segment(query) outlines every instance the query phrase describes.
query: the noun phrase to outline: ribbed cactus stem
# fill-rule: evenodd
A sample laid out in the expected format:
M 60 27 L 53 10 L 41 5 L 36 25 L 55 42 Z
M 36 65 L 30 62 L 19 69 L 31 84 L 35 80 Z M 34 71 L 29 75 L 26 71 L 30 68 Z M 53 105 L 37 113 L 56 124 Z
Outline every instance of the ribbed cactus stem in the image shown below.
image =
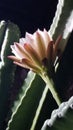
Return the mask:
M 1 21 L 0 24 L 0 50 L 4 39 L 6 29 L 6 25 L 7 26 L 5 21 Z
M 1 130 L 4 129 L 6 119 L 9 108 L 8 102 L 10 98 L 10 92 L 11 86 L 14 80 L 15 68 L 16 68 L 14 64 L 12 64 L 12 61 L 8 61 L 10 60 L 6 57 L 11 54 L 10 45 L 14 43 L 14 41 L 18 41 L 20 36 L 20 32 L 18 27 L 16 27 L 18 26 L 14 24 L 8 21 L 9 22 L 2 21 L 4 22 L 1 22 L 2 27 L 1 25 L 0 29 L 1 28 L 0 32 L 0 36 L 1 46 L 2 44 L 1 49 L 1 55 L 0 70 L 0 128 Z
M 53 22 L 50 28 L 49 32 L 55 41 L 59 34 L 60 35 L 61 34 L 62 35 L 62 39 L 60 44 L 59 45 L 59 50 L 60 48 L 61 52 L 64 52 L 65 48 L 67 44 L 67 42 L 71 33 L 73 29 L 73 0 L 58 0 L 57 10 L 56 11 L 55 16 L 53 20 Z
M 59 20 L 60 22 L 60 17 L 62 13 L 62 11 L 64 4 L 64 0 L 58 0 L 57 9 L 55 15 L 55 16 L 51 25 L 50 28 L 49 33 L 50 31 L 50 33 L 52 37 L 55 33 L 56 29 L 58 26 Z
M 54 130 L 72 130 L 73 128 L 73 95 L 67 102 L 63 102 L 59 107 L 58 109 L 54 110 L 53 111 L 51 115 L 51 118 L 46 120 L 41 130 L 51 130 L 49 129 Z

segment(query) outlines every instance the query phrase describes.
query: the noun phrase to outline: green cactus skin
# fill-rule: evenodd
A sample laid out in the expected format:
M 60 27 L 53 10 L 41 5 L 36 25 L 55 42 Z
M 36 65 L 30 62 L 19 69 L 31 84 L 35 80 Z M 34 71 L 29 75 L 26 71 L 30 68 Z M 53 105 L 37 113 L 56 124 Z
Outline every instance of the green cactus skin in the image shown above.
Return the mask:
M 53 20 L 53 23 L 52 23 L 49 31 L 54 40 L 56 40 L 56 38 L 60 35 L 62 35 L 62 39 L 60 45 L 59 44 L 59 48 L 63 53 L 64 51 L 66 46 L 71 32 L 72 32 L 73 29 L 73 27 L 69 26 L 72 24 L 73 20 L 73 0 L 58 0 L 57 10 L 55 14 L 55 16 Z M 72 30 L 68 29 L 71 28 Z M 66 35 L 67 32 L 67 37 Z
M 35 74 L 32 72 L 30 70 L 27 76 L 26 80 L 24 80 L 23 86 L 21 92 L 18 96 L 20 96 L 17 98 L 19 98 L 16 102 L 15 100 L 14 107 L 12 109 L 12 113 L 13 111 L 11 118 L 8 123 L 8 128 L 7 126 L 6 130 L 30 130 L 31 126 L 33 122 L 33 120 L 35 116 L 36 111 L 41 97 L 44 89 L 45 83 L 41 80 L 40 82 L 40 77 L 39 77 Z M 39 87 L 38 85 L 39 82 Z
M 41 130 L 73 130 L 73 95 L 67 102 L 63 102 L 59 107 L 59 108 L 53 111 L 51 115 L 51 118 L 45 121 L 45 122 Z
M 0 24 L 0 50 L 4 39 L 4 38 L 6 27 L 6 22 L 5 21 L 1 21 Z
M 8 111 L 8 104 L 10 93 L 9 94 L 10 90 L 10 89 L 14 79 L 14 74 L 16 66 L 6 57 L 11 54 L 11 52 L 10 45 L 14 43 L 14 41 L 18 41 L 20 36 L 20 32 L 18 27 L 16 27 L 18 26 L 14 24 L 8 21 L 8 22 L 3 21 L 5 22 L 3 22 L 4 24 L 1 29 L 0 32 L 0 37 L 1 35 L 0 39 L 2 39 L 2 41 L 0 41 L 2 45 L 1 50 L 1 54 L 0 69 L 0 130 L 3 130 L 4 125 L 6 120 L 6 118 Z M 3 28 L 4 25 L 4 30 Z

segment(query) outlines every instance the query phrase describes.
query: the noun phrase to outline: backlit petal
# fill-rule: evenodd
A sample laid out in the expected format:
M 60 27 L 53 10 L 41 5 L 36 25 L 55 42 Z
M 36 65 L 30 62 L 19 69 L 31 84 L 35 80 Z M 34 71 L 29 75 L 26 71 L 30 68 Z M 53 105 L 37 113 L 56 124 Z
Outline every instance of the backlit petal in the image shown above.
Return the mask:
M 19 59 L 15 56 L 11 55 L 12 56 L 8 56 L 8 58 L 14 60 L 12 61 L 20 62 L 21 59 Z
M 25 42 L 26 44 L 26 39 L 24 38 L 20 38 L 19 41 L 20 44 L 23 45 L 24 45 Z
M 59 45 L 62 38 L 62 35 L 60 35 L 57 39 L 55 43 L 54 52 L 55 50 L 56 55 L 59 54 L 60 49 L 59 51 Z
M 57 56 L 58 58 L 61 54 L 60 50 L 59 49 L 59 45 L 62 38 L 61 34 L 57 39 L 55 43 L 53 45 L 53 60 L 54 62 Z
M 46 30 L 45 28 L 43 33 L 42 33 L 45 44 L 46 48 L 47 49 L 49 42 L 53 40 L 52 39 L 50 35 Z
M 53 62 L 52 61 L 53 55 L 53 41 L 51 41 L 48 46 L 47 49 L 47 58 L 49 63 Z
M 10 48 L 11 46 L 12 52 L 17 58 L 20 58 L 20 56 L 16 50 L 15 49 L 15 45 L 11 45 Z
M 34 36 L 28 33 L 26 33 L 26 43 L 30 44 L 32 47 L 33 48 L 37 50 L 37 47 L 36 49 L 37 46 L 36 47 Z
M 24 57 L 28 59 L 31 58 L 27 53 L 24 48 L 24 47 L 20 45 L 22 44 L 15 43 L 15 49 L 16 51 L 20 57 L 20 58 L 24 58 Z
M 39 32 L 38 31 L 34 34 L 35 38 L 35 42 L 37 46 L 37 48 L 36 48 L 41 60 L 46 56 L 46 53 L 44 41 Z
M 33 39 L 33 35 L 27 32 L 26 33 L 25 37 L 28 44 L 29 42 L 31 45 L 31 43 Z
M 37 67 L 37 64 L 33 64 L 35 63 L 26 59 L 22 59 L 22 64 L 25 64 L 32 69 L 38 71 L 42 70 L 41 69 L 38 65 Z
M 33 61 L 40 66 L 41 66 L 41 61 L 35 50 L 32 48 L 30 44 L 24 44 L 24 47 L 25 49 L 28 53 Z
M 20 62 L 16 61 L 12 62 L 15 64 L 27 69 L 29 69 L 36 72 L 36 73 L 41 71 L 38 65 L 37 67 L 35 64 L 32 63 L 34 62 L 30 62 L 30 61 L 26 59 L 22 59 Z

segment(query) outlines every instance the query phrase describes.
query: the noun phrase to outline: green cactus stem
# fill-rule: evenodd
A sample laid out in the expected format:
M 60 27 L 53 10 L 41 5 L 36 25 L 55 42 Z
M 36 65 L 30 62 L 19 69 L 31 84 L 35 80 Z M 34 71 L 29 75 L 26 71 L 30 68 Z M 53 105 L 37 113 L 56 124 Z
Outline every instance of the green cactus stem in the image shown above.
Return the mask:
M 0 129 L 2 130 L 4 126 L 6 119 L 7 114 L 9 109 L 8 108 L 9 95 L 10 89 L 14 79 L 15 65 L 12 64 L 12 61 L 11 61 L 6 57 L 11 54 L 11 52 L 10 45 L 14 43 L 14 41 L 18 41 L 20 36 L 20 32 L 18 27 L 14 24 L 8 21 L 9 22 L 5 22 L 4 20 L 3 25 L 0 31 L 0 41 L 2 38 L 1 45 L 2 43 L 1 50 L 1 54 L 0 69 Z M 4 30 L 3 28 L 4 26 Z
M 0 50 L 2 45 L 4 39 L 6 28 L 6 22 L 5 21 L 1 21 L 0 24 Z
M 61 34 L 62 35 L 62 39 L 60 44 L 59 45 L 59 50 L 63 51 L 61 52 L 63 53 L 67 44 L 69 37 L 73 29 L 73 0 L 58 0 L 57 8 L 54 19 L 53 18 L 53 23 L 52 23 L 49 31 L 54 40 L 56 40 L 57 37 L 59 37 L 57 36 Z
M 59 108 L 53 111 L 51 115 L 51 118 L 46 120 L 41 130 L 73 130 L 73 95 L 67 102 L 63 102 L 59 107 Z

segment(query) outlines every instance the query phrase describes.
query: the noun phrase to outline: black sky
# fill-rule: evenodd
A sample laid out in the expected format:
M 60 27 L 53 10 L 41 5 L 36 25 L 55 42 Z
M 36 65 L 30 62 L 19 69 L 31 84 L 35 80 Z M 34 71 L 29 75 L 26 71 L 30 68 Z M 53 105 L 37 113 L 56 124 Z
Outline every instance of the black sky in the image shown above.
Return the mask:
M 5 20 L 10 20 L 15 23 L 19 26 L 22 34 L 23 34 L 26 32 L 24 31 L 33 32 L 38 28 L 42 29 L 45 28 L 48 30 L 49 28 L 55 13 L 56 7 L 58 1 L 57 0 L 53 1 L 55 0 L 0 0 L 0 20 L 4 19 Z

